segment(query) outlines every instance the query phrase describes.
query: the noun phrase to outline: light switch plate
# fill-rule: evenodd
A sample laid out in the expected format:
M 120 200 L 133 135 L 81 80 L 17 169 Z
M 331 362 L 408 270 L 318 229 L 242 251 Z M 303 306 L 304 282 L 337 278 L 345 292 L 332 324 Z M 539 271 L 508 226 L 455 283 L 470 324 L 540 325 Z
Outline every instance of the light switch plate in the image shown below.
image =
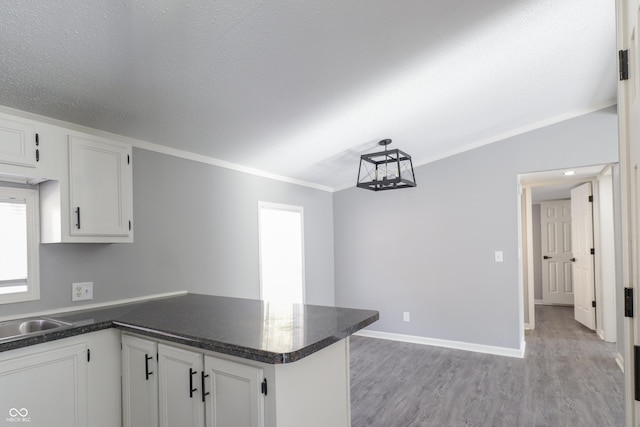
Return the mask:
M 72 301 L 76 301 L 91 300 L 93 299 L 93 282 L 79 282 L 77 283 L 72 283 Z
M 495 262 L 503 262 L 503 251 L 495 251 Z

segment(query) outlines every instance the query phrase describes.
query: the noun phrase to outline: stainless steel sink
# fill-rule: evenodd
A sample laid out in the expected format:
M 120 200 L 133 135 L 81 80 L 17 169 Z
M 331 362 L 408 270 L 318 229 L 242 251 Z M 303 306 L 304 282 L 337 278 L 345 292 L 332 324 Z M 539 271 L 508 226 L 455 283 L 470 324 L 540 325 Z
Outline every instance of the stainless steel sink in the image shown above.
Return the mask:
M 21 319 L 0 323 L 0 341 L 12 338 L 36 334 L 37 333 L 61 328 L 71 325 L 68 323 L 46 318 L 34 318 L 32 319 Z

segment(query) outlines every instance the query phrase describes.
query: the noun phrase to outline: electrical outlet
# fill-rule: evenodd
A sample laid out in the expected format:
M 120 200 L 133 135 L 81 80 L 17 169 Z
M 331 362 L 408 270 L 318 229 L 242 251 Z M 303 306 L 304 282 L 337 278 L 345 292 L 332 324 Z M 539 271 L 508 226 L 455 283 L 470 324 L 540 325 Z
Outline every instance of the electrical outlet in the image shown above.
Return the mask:
M 503 251 L 495 251 L 495 262 L 503 262 Z
M 403 312 L 403 321 L 408 322 L 410 321 L 410 313 L 408 312 Z
M 78 283 L 72 283 L 72 301 L 76 301 L 91 300 L 93 299 L 93 282 L 80 282 Z

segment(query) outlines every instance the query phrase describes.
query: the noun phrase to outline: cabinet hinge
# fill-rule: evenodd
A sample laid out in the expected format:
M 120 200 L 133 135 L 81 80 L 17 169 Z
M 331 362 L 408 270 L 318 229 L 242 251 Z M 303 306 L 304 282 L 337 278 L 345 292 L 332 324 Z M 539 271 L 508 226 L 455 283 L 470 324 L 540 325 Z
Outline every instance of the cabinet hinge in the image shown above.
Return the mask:
M 621 81 L 628 80 L 629 76 L 628 65 L 628 49 L 626 50 L 619 50 L 619 80 Z
M 593 308 L 596 308 L 596 301 L 595 300 L 591 302 L 593 303 L 591 304 Z
M 266 396 L 268 392 L 267 381 L 267 380 L 265 377 L 263 381 L 261 384 L 261 393 L 265 395 Z
M 91 354 L 90 349 L 87 349 L 87 362 L 90 362 L 91 356 Z
M 593 195 L 590 195 L 588 198 L 589 203 L 590 202 L 593 202 Z
M 36 162 L 39 162 L 40 158 L 39 149 L 36 149 L 35 152 L 35 156 Z M 35 133 L 35 144 L 37 148 L 39 145 L 39 134 L 37 133 Z
M 640 401 L 640 368 L 639 364 L 640 360 L 640 346 L 634 346 L 634 369 L 635 375 L 634 373 L 635 379 L 635 400 Z
M 595 254 L 595 249 L 593 248 L 590 249 L 590 254 L 593 255 Z
M 634 303 L 633 299 L 634 293 L 633 288 L 627 288 L 624 288 L 624 316 L 627 317 L 634 317 Z

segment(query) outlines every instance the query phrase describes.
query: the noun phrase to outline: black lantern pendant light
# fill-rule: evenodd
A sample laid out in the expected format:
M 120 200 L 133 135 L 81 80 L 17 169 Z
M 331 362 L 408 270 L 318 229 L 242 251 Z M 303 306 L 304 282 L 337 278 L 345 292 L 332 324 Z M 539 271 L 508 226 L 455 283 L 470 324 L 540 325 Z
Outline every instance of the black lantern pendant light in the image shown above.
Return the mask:
M 361 155 L 358 177 L 357 187 L 376 191 L 415 187 L 416 182 L 412 164 L 411 156 L 404 152 L 398 149 L 387 150 L 387 146 L 392 143 L 391 139 L 384 139 L 378 144 L 385 147 L 384 151 Z

